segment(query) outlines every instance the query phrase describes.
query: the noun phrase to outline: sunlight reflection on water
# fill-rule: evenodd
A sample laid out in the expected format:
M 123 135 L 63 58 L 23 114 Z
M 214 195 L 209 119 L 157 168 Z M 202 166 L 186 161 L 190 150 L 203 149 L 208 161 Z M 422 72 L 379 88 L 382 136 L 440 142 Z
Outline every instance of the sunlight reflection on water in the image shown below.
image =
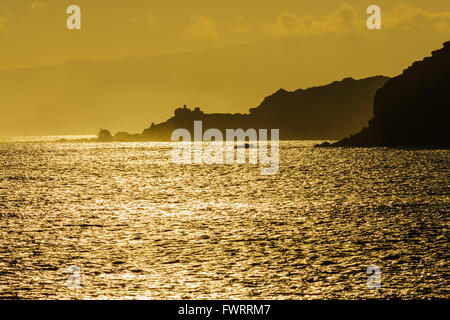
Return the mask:
M 28 143 L 0 144 L 0 297 L 43 298 L 128 298 L 167 299 L 171 298 L 280 299 L 400 297 L 405 298 L 448 297 L 449 276 L 448 255 L 449 232 L 449 151 L 373 149 L 312 149 L 313 142 L 281 142 L 279 175 L 261 177 L 258 165 L 175 165 L 170 163 L 171 143 Z M 368 290 L 366 269 L 373 264 L 382 268 L 382 292 Z M 67 268 L 74 265 L 81 268 L 81 288 L 77 290 L 66 287 Z

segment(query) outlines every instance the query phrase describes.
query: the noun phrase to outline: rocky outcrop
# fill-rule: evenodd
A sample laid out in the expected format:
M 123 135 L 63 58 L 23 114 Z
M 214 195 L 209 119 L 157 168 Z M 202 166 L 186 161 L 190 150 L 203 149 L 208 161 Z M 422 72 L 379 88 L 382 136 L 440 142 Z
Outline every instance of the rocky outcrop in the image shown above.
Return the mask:
M 367 147 L 383 146 L 390 147 L 433 148 L 450 148 L 450 136 L 448 127 L 450 104 L 450 41 L 444 43 L 444 47 L 432 53 L 431 57 L 427 57 L 420 61 L 414 63 L 400 75 L 388 81 L 375 95 L 373 117 L 369 122 L 369 126 L 364 128 L 358 133 L 331 145 L 334 146 Z
M 98 136 L 98 141 L 101 142 L 109 142 L 114 141 L 114 139 L 112 135 L 109 130 L 104 129 L 100 129 Z
M 192 132 L 194 120 L 202 120 L 203 129 L 216 128 L 225 133 L 226 129 L 240 128 L 245 129 L 251 128 L 280 129 L 280 138 L 285 140 L 292 139 L 338 139 L 353 132 L 362 126 L 370 116 L 372 108 L 372 103 L 375 93 L 389 79 L 382 76 L 377 76 L 359 80 L 349 78 L 326 85 L 307 89 L 301 89 L 291 92 L 281 89 L 272 95 L 265 98 L 259 107 L 250 109 L 250 114 L 205 114 L 198 107 L 193 110 L 186 107 L 176 109 L 173 117 L 165 122 L 158 124 L 153 124 L 148 128 L 144 130 L 141 136 L 143 140 L 156 141 L 170 141 L 172 131 L 178 128 L 185 128 Z

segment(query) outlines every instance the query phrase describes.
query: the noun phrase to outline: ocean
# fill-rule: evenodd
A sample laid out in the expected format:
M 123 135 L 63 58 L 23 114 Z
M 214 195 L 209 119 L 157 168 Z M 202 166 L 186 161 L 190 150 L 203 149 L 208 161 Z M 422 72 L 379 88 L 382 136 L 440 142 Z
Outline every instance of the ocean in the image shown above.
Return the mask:
M 23 138 L 0 138 L 0 298 L 67 299 L 291 299 L 448 298 L 450 285 L 449 250 L 449 210 L 450 152 L 446 150 L 410 150 L 379 148 L 312 148 L 318 141 L 280 141 L 280 167 L 277 175 L 262 176 L 259 165 L 176 165 L 169 161 L 173 143 L 96 143 L 54 142 L 62 137 L 44 137 Z M 368 289 L 369 267 L 378 268 L 380 289 Z

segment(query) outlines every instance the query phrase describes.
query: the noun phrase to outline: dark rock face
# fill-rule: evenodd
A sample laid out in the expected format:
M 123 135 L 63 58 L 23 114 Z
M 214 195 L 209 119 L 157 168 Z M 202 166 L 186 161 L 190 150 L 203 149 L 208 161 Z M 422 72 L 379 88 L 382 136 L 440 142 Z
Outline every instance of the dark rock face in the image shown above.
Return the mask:
M 390 80 L 376 93 L 374 101 L 374 116 L 369 122 L 369 126 L 357 134 L 333 144 L 333 146 L 371 147 L 376 146 L 425 148 L 450 148 L 449 119 L 450 111 L 450 42 L 445 42 L 443 48 L 433 52 L 431 57 L 427 57 L 422 61 L 414 63 L 400 75 Z
M 256 108 L 250 109 L 250 114 L 205 114 L 197 108 L 193 110 L 185 107 L 177 109 L 173 117 L 163 123 L 151 126 L 143 131 L 142 140 L 163 141 L 170 140 L 172 131 L 178 128 L 184 128 L 193 132 L 193 120 L 202 120 L 203 129 L 216 128 L 225 133 L 226 129 L 241 128 L 245 130 L 249 128 L 262 129 L 280 129 L 280 139 L 338 139 L 347 135 L 361 127 L 370 116 L 372 108 L 372 102 L 377 90 L 384 85 L 389 78 L 378 76 L 365 79 L 357 80 L 349 78 L 323 86 L 306 89 L 302 89 L 291 92 L 281 89 L 272 95 L 265 98 L 263 102 Z

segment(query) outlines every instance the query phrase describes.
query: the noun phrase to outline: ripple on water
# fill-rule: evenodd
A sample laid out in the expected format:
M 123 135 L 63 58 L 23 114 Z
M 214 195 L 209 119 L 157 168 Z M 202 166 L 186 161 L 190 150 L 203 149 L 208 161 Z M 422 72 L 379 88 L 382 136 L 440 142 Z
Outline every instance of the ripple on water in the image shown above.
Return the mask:
M 376 149 L 314 149 L 311 142 L 281 142 L 280 175 L 268 177 L 261 176 L 258 166 L 179 166 L 169 163 L 170 145 L 162 143 L 115 143 L 107 144 L 85 143 L 18 143 L 0 144 L 0 298 L 71 298 L 238 299 L 313 299 L 392 297 L 407 298 L 448 298 L 449 276 L 448 254 L 449 232 L 449 152 Z M 367 290 L 367 266 L 378 265 L 382 271 L 382 292 Z M 81 288 L 77 290 L 66 288 L 69 266 L 79 266 L 81 276 Z

